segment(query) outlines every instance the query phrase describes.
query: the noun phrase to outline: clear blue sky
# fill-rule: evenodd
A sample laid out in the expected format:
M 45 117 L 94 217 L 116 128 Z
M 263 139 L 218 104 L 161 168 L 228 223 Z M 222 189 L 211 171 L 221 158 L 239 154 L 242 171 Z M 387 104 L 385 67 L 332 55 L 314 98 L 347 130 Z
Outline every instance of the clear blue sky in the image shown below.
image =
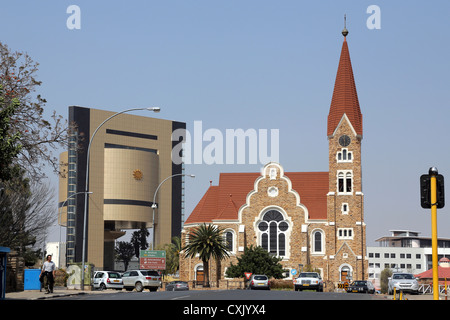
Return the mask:
M 35 1 L 0 1 L 0 40 L 14 50 L 28 52 L 34 60 L 40 63 L 39 78 L 43 83 L 39 93 L 48 100 L 48 115 L 54 110 L 66 117 L 69 104 L 116 111 L 131 107 L 158 106 L 163 109 L 157 117 L 186 122 L 189 130 L 196 120 L 202 121 L 204 129 L 280 129 L 280 162 L 287 171 L 328 171 L 328 146 L 326 134 L 326 124 L 342 42 L 343 16 L 347 14 L 348 41 L 364 124 L 363 155 L 363 191 L 365 195 L 365 218 L 368 244 L 396 228 L 417 230 L 424 235 L 431 235 L 430 212 L 421 208 L 419 198 L 419 176 L 435 165 L 450 182 L 450 105 L 449 83 L 450 65 L 450 1 L 367 1 L 231 0 L 103 1 L 57 0 Z M 209 185 L 210 179 L 217 185 L 220 172 L 245 171 L 260 171 L 259 165 L 188 165 L 185 172 L 196 174 L 196 179 L 186 179 L 186 215 L 190 213 Z M 450 197 L 447 207 L 438 211 L 438 236 L 450 237 Z M 77 4 L 81 10 L 81 30 L 69 30 L 66 25 L 68 5 Z M 381 29 L 368 29 L 365 22 L 372 15 L 365 12 L 370 5 L 377 5 L 381 10 Z

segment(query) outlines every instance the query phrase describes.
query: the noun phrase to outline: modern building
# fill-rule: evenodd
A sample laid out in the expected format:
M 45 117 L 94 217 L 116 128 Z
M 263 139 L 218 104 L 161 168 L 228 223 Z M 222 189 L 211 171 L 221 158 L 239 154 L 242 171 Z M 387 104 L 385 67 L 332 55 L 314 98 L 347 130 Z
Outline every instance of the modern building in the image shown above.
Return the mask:
M 65 261 L 66 263 L 65 256 L 65 243 L 63 242 L 47 242 L 45 252 L 46 252 L 45 257 L 46 255 L 50 255 L 52 256 L 52 260 L 55 264 L 56 268 L 59 269 L 65 266 Z
M 369 262 L 368 279 L 372 281 L 378 288 L 380 284 L 380 273 L 385 269 L 391 269 L 391 271 L 412 273 L 416 275 L 424 272 L 432 268 L 432 252 L 431 237 L 421 237 L 418 232 L 407 230 L 391 230 L 391 235 L 374 240 L 380 245 L 373 247 L 368 247 L 367 250 Z M 438 259 L 450 256 L 450 239 L 446 238 L 438 238 Z
M 158 207 L 155 222 L 155 245 L 170 243 L 173 236 L 180 236 L 182 223 L 183 197 L 183 163 L 176 164 L 172 160 L 172 147 L 179 141 L 172 141 L 172 133 L 178 129 L 185 129 L 186 125 L 182 122 L 159 119 L 127 113 L 123 113 L 110 119 L 102 125 L 104 121 L 115 114 L 114 112 L 75 106 L 70 106 L 69 111 L 69 122 L 73 129 L 70 135 L 69 150 L 61 155 L 60 159 L 65 174 L 60 178 L 59 203 L 62 215 L 61 219 L 67 226 L 67 249 L 66 256 L 67 262 L 81 262 L 83 253 L 83 242 L 86 244 L 85 253 L 85 262 L 91 263 L 97 268 L 114 269 L 114 241 L 125 234 L 124 230 L 153 227 L 152 209 L 153 199 L 157 188 L 164 179 L 176 175 L 163 183 L 158 191 L 156 201 Z M 83 241 L 85 189 L 87 168 L 89 173 L 89 198 L 86 216 L 86 239 Z M 96 132 L 90 146 L 89 167 L 86 160 L 90 140 L 94 132 Z
M 291 277 L 303 267 L 309 266 L 320 270 L 328 290 L 333 290 L 340 282 L 367 278 L 366 239 L 363 205 L 361 162 L 361 145 L 363 133 L 362 118 L 357 94 L 346 36 L 348 32 L 344 29 L 344 38 L 329 112 L 326 136 L 329 144 L 329 172 L 285 172 L 281 164 L 272 162 L 265 165 L 261 172 L 251 173 L 221 173 L 218 185 L 211 185 L 185 222 L 182 234 L 182 245 L 188 244 L 191 231 L 203 223 L 212 224 L 222 228 L 228 245 L 230 257 L 218 264 L 214 261 L 209 262 L 209 272 L 211 281 L 220 281 L 225 278 L 226 269 L 231 263 L 236 264 L 245 247 L 260 246 L 272 254 L 279 257 L 284 268 L 291 271 L 287 277 Z M 184 258 L 181 254 L 180 263 L 180 279 L 189 281 L 202 279 L 204 273 L 202 261 L 197 258 Z

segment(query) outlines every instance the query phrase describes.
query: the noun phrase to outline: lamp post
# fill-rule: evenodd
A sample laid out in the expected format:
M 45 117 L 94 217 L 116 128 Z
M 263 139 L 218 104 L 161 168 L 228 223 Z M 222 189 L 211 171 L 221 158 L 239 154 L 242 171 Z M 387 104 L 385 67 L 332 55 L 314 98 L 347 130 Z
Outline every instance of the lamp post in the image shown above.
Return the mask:
M 121 114 L 132 111 L 142 110 L 146 110 L 156 112 L 160 111 L 160 107 L 150 107 L 148 108 L 134 108 L 121 111 L 114 114 L 109 117 L 100 124 L 93 133 L 90 139 L 87 150 L 86 165 L 85 193 L 88 193 L 89 173 L 89 162 L 90 150 L 91 144 L 95 135 L 102 126 L 107 122 L 113 118 Z M 86 229 L 87 217 L 88 197 L 85 195 L 84 209 L 83 228 L 82 254 L 81 286 L 81 290 L 85 291 L 84 290 L 84 281 L 85 277 L 84 275 L 86 251 Z
M 156 236 L 155 238 L 156 231 L 155 233 L 155 210 L 157 207 L 156 203 L 156 199 L 157 193 L 162 184 L 169 179 L 174 177 L 177 176 L 188 176 L 194 178 L 195 178 L 195 175 L 191 174 L 174 174 L 164 179 L 158 186 L 154 194 L 152 206 L 153 212 L 152 224 L 153 230 L 152 250 L 154 250 Z

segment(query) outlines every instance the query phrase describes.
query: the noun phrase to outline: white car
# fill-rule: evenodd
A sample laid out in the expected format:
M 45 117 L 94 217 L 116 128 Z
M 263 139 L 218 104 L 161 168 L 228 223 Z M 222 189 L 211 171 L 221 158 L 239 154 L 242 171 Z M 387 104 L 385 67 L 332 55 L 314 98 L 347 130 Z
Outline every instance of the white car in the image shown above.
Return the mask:
M 124 287 L 123 286 L 122 278 L 119 272 L 109 271 L 97 271 L 94 273 L 93 282 L 93 288 L 102 290 L 109 289 L 115 289 L 120 290 Z
M 402 291 L 405 292 L 418 293 L 419 285 L 417 280 L 412 273 L 393 273 L 391 277 L 387 278 L 389 279 L 388 286 L 388 294 L 393 294 L 395 288 L 396 292 Z
M 297 291 L 302 291 L 303 289 L 320 291 L 321 293 L 323 290 L 323 282 L 320 276 L 317 272 L 304 272 L 300 273 L 298 278 L 294 279 L 294 290 Z
M 161 281 L 161 277 L 157 271 L 151 270 L 131 270 L 123 273 L 122 277 L 123 283 L 123 287 L 128 291 L 132 291 L 130 290 L 136 289 L 137 292 L 141 292 L 145 289 L 149 289 L 151 291 L 157 291 L 158 288 L 161 287 L 162 282 Z

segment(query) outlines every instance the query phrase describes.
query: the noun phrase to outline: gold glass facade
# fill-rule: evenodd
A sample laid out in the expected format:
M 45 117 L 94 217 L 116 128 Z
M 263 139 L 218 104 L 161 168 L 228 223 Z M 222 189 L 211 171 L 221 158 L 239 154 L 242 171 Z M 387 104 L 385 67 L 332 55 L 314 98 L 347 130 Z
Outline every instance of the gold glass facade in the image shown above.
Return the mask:
M 152 203 L 155 192 L 160 182 L 169 176 L 182 173 L 182 165 L 172 164 L 172 132 L 176 129 L 185 127 L 185 123 L 148 117 L 134 114 L 123 113 L 111 119 L 102 125 L 95 135 L 90 145 L 89 170 L 89 197 L 87 215 L 86 254 L 86 262 L 93 263 L 96 268 L 113 269 L 114 241 L 122 236 L 126 229 L 152 228 Z M 73 228 L 67 227 L 68 233 L 73 229 L 74 233 L 72 259 L 69 253 L 70 248 L 68 235 L 68 262 L 81 262 L 84 209 L 84 196 L 86 173 L 86 156 L 89 143 L 93 133 L 103 122 L 116 113 L 108 111 L 78 107 L 69 107 L 69 121 L 75 124 L 76 129 L 72 137 L 78 147 L 74 150 L 69 148 L 68 156 L 61 156 L 61 161 L 66 160 L 74 163 L 68 165 L 68 179 L 59 181 L 67 187 L 60 186 L 60 203 L 75 193 L 80 192 L 73 201 L 75 219 Z M 182 179 L 173 178 L 166 181 L 158 191 L 156 202 L 158 204 L 156 234 L 156 245 L 170 243 L 173 236 L 179 236 L 181 231 L 182 203 Z M 144 114 L 149 111 L 138 111 Z M 76 184 L 71 187 L 71 182 Z

